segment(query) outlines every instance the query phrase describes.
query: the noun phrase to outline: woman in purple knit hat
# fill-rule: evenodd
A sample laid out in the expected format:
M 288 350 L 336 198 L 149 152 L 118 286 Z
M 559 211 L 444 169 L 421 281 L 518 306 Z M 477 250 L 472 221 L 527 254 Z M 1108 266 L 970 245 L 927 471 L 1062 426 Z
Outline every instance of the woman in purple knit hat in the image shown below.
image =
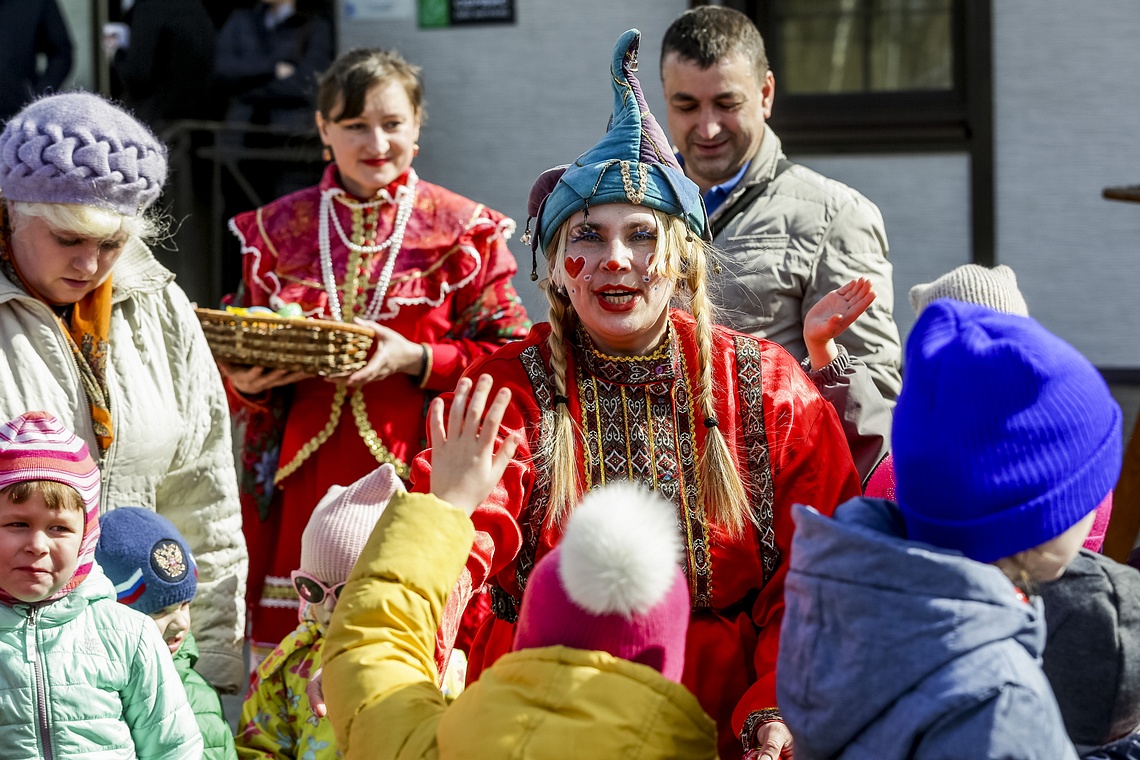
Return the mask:
M 97 95 L 73 92 L 36 100 L 7 122 L 0 143 L 0 418 L 12 418 L 30 409 L 48 410 L 86 442 L 103 473 L 103 509 L 130 504 L 155 510 L 172 521 L 187 540 L 201 571 L 193 618 L 201 655 L 197 668 L 216 688 L 235 692 L 245 680 L 242 653 L 246 551 L 242 537 L 227 406 L 221 381 L 189 301 L 144 242 L 162 227 L 147 211 L 160 194 L 167 174 L 166 149 L 143 124 Z

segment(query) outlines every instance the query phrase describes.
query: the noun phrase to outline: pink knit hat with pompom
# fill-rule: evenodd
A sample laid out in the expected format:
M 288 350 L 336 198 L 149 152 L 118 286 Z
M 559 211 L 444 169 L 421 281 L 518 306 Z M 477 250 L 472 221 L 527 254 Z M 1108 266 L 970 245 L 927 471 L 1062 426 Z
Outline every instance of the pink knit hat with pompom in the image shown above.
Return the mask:
M 617 657 L 652 667 L 673 682 L 680 682 L 684 664 L 685 646 L 690 610 L 688 585 L 680 564 L 683 554 L 675 506 L 631 483 L 616 483 L 588 494 L 570 517 L 561 543 L 538 562 L 528 579 L 516 628 L 513 650 L 559 645 L 580 649 L 605 651 Z

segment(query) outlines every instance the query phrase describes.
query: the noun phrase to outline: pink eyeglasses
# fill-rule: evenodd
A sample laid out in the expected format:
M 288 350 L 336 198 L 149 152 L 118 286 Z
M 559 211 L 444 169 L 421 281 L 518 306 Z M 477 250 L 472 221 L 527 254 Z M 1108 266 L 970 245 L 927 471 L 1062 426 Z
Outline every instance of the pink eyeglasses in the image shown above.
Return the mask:
M 291 574 L 292 583 L 300 598 L 311 604 L 320 604 L 330 595 L 334 601 L 339 599 L 340 594 L 346 584 L 346 580 L 330 586 L 314 576 L 302 570 L 294 570 Z

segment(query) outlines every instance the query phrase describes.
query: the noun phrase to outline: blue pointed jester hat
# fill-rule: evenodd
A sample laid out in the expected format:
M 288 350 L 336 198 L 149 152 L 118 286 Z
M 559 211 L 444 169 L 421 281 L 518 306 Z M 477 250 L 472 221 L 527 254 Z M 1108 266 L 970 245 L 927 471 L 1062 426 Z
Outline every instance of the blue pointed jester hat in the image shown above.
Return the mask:
M 572 164 L 553 168 L 541 174 L 530 192 L 527 214 L 536 219 L 531 248 L 548 253 L 559 227 L 575 213 L 589 207 L 613 203 L 629 203 L 645 206 L 683 219 L 691 231 L 708 240 L 708 222 L 702 196 L 697 185 L 686 177 L 671 150 L 668 139 L 648 108 L 635 72 L 641 34 L 632 28 L 620 37 L 614 49 L 610 68 L 614 96 L 613 111 L 607 131 L 601 141 Z

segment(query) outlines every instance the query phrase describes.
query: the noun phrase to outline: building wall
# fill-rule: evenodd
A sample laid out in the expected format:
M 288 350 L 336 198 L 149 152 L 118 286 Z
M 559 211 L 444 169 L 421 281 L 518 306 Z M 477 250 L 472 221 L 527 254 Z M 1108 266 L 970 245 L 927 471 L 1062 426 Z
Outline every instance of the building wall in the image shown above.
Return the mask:
M 673 18 L 688 7 L 688 0 L 516 0 L 516 24 L 419 30 L 415 18 L 374 21 L 346 19 L 341 3 L 339 51 L 364 46 L 396 47 L 409 60 L 422 66 L 428 117 L 420 138 L 421 151 L 414 165 L 420 176 L 502 211 L 517 220 L 518 231 L 510 244 L 521 269 L 514 284 L 536 321 L 545 318 L 545 299 L 530 280 L 530 250 L 518 241 L 526 222 L 526 199 L 534 179 L 544 169 L 571 161 L 591 147 L 604 133 L 612 104 L 608 67 L 613 44 L 624 30 L 635 27 L 642 31 L 641 73 L 650 110 L 663 113 L 658 67 L 661 36 Z
M 1135 40 L 1140 37 L 1140 17 L 1133 0 L 1102 0 L 1075 8 L 1066 0 L 1004 0 L 993 4 L 997 260 L 1014 267 L 1034 315 L 1104 367 L 1140 367 L 1135 331 L 1140 325 L 1140 249 L 1140 206 L 1102 200 L 1104 186 L 1140 183 L 1140 137 L 1136 132 L 1140 79 L 1134 76 Z M 533 178 L 546 167 L 568 161 L 590 147 L 602 132 L 610 108 L 606 64 L 613 41 L 627 27 L 643 29 L 642 76 L 651 110 L 663 111 L 657 67 L 660 36 L 673 17 L 688 6 L 687 0 L 575 0 L 518 0 L 516 25 L 422 30 L 409 18 L 376 22 L 340 19 L 340 50 L 362 45 L 394 46 L 423 66 L 429 113 L 416 166 L 421 176 L 487 203 L 525 224 L 525 199 Z M 895 271 L 895 311 L 904 336 L 913 319 L 907 296 L 908 288 L 970 260 L 969 161 L 965 154 L 792 155 L 809 166 L 856 187 L 879 205 L 885 217 Z M 511 244 L 521 267 L 515 286 L 537 317 L 543 312 L 542 299 L 528 279 L 529 251 L 517 241 Z
M 900 154 L 866 156 L 856 155 L 830 156 L 792 155 L 792 159 L 857 189 L 878 205 L 883 215 L 890 250 L 889 256 L 894 268 L 894 315 L 904 338 L 915 319 L 908 297 L 909 289 L 915 284 L 929 281 L 971 259 L 970 178 L 969 156 L 963 154 Z
M 1137 41 L 1140 36 L 1140 8 L 1130 0 L 1102 0 L 1074 5 L 1066 0 L 1002 0 L 993 4 L 997 258 L 1015 269 L 1032 314 L 1103 367 L 1140 367 L 1140 297 L 1140 205 L 1106 200 L 1100 196 L 1104 186 L 1140 184 L 1140 78 L 1136 77 Z

